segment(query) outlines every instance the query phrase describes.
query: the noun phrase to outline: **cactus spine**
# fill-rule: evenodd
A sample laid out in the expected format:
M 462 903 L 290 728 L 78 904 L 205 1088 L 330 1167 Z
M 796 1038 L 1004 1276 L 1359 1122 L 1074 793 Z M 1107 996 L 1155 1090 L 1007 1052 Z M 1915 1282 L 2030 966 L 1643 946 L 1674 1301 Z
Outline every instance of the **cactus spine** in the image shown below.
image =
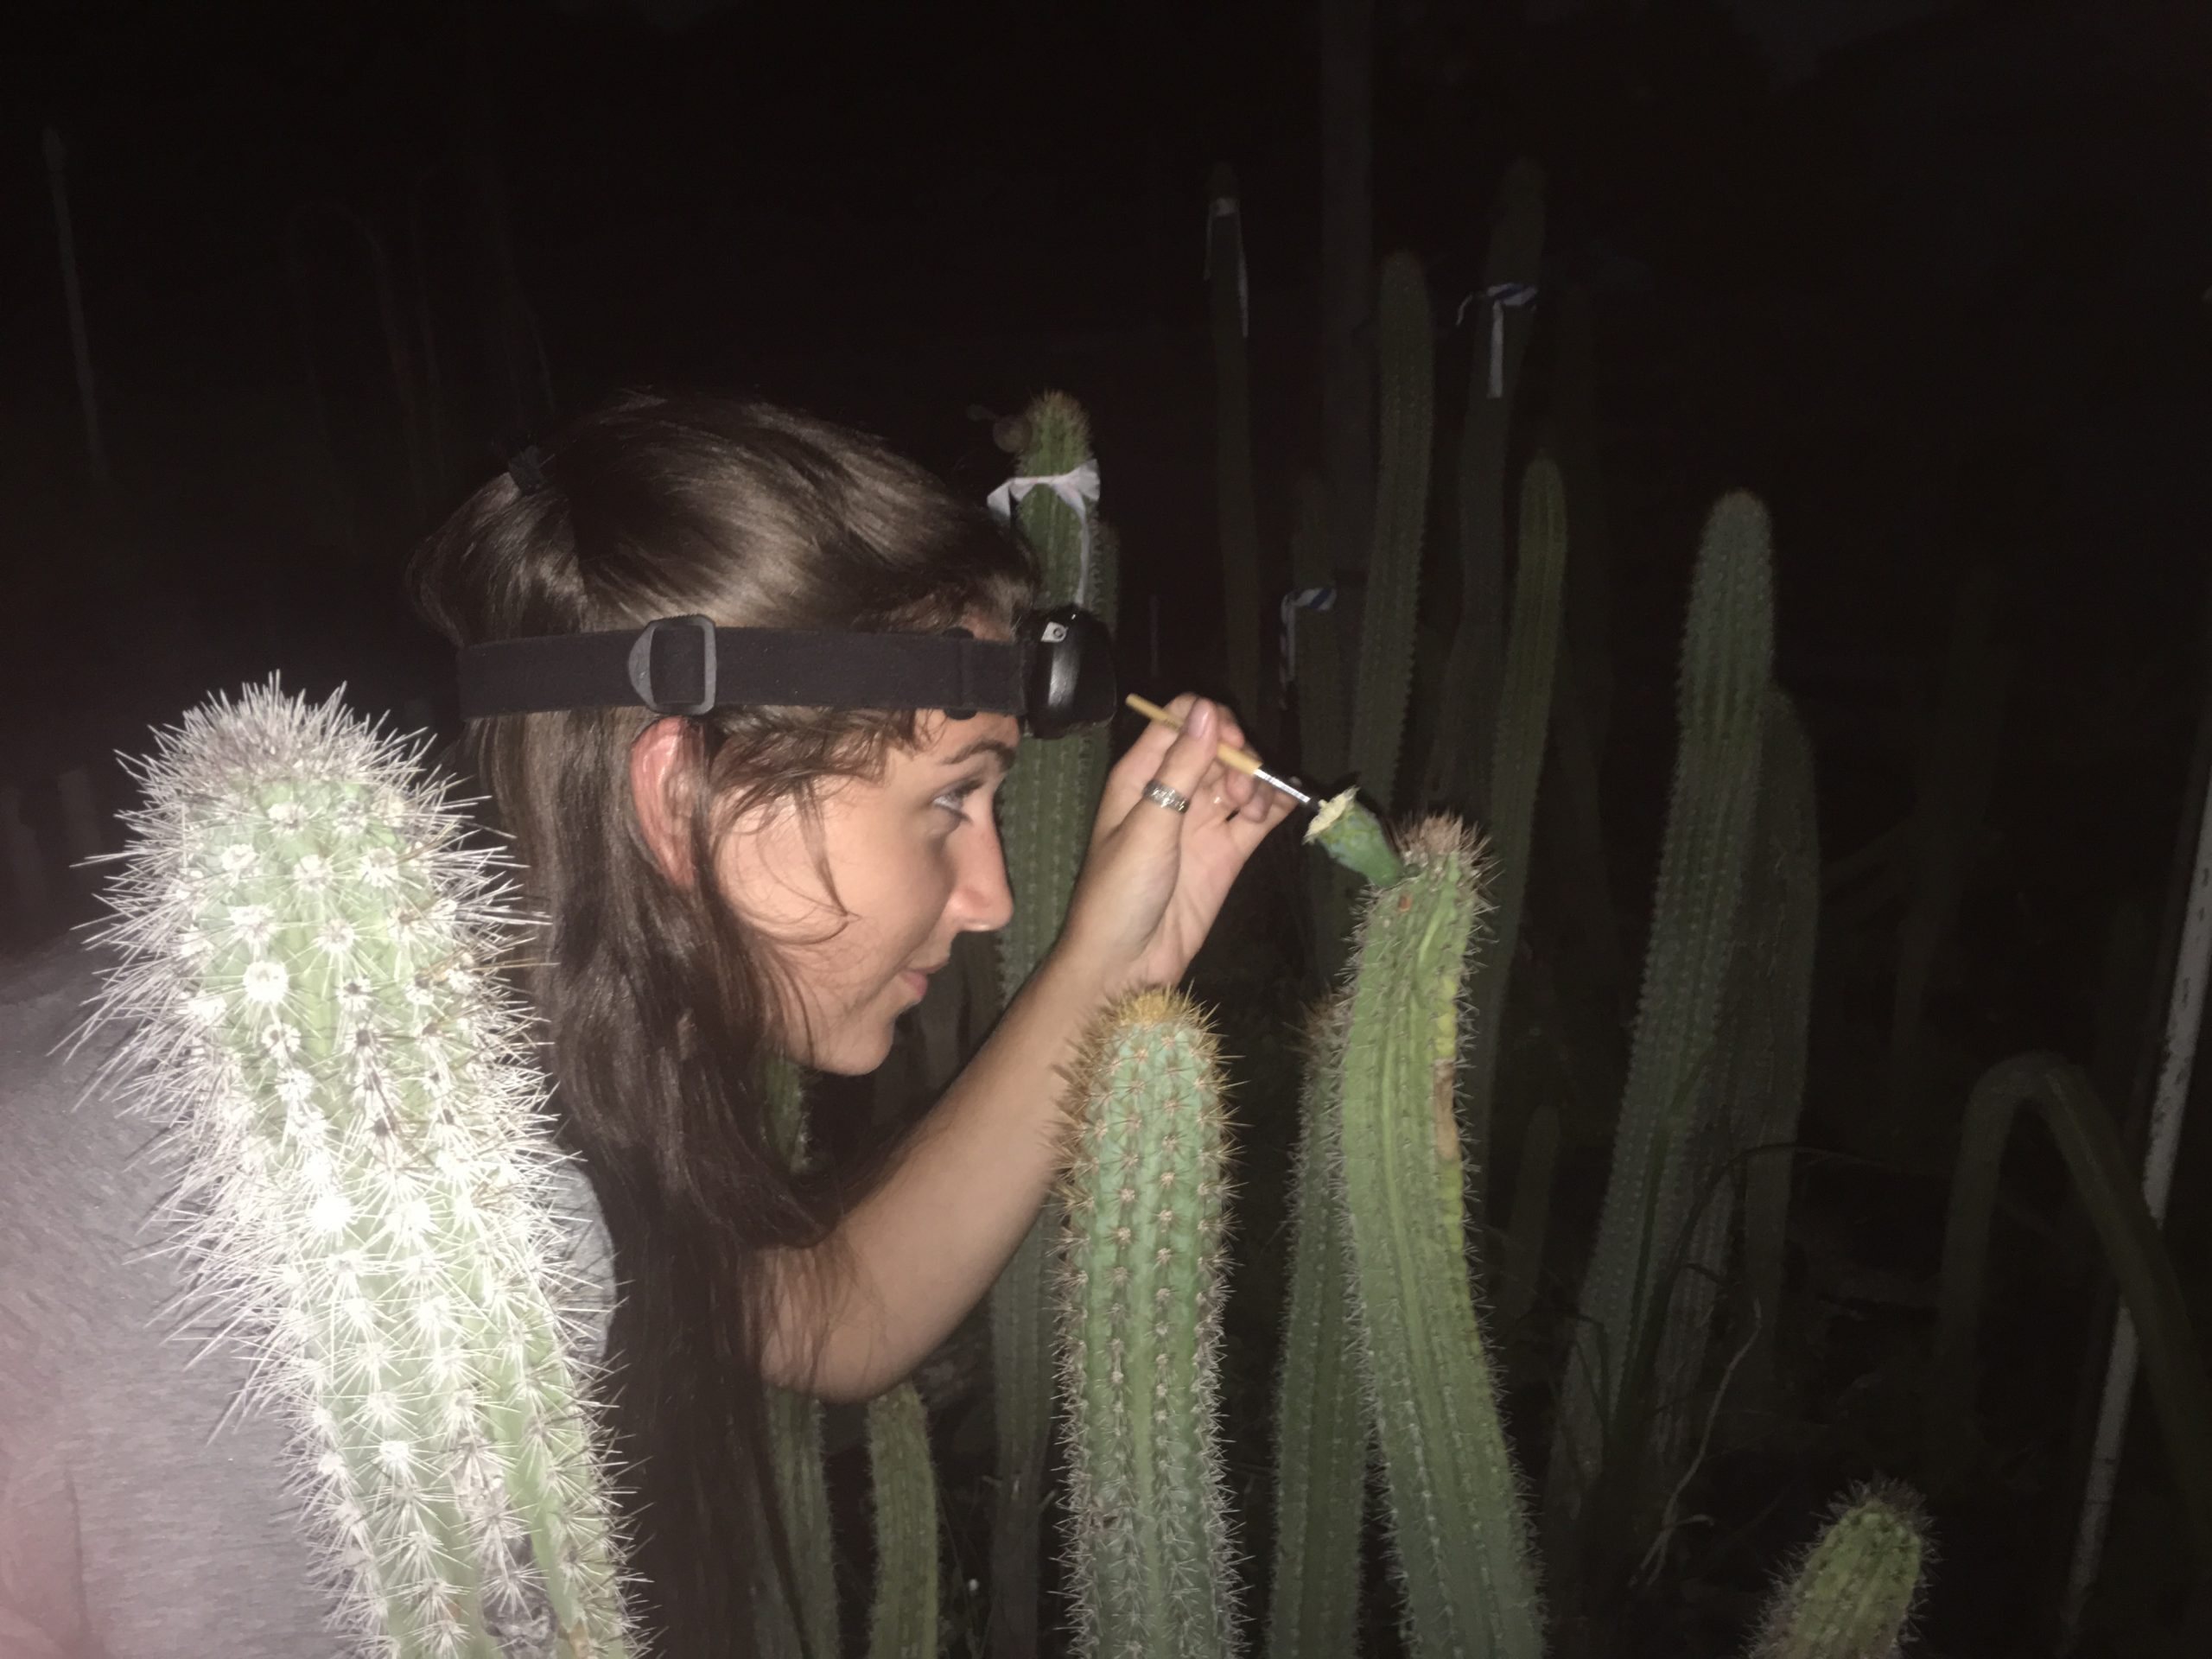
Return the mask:
M 309 1525 L 354 1650 L 402 1656 L 496 1656 L 507 1644 L 575 1656 L 630 1652 L 614 1517 L 601 1473 L 584 1324 L 557 1299 L 550 1185 L 557 1163 L 524 1013 L 493 970 L 517 933 L 495 857 L 463 844 L 464 819 L 418 772 L 419 752 L 357 721 L 335 698 L 313 708 L 271 684 L 195 708 L 137 768 L 144 792 L 103 938 L 122 953 L 93 1023 L 120 1014 L 134 1023 L 113 1064 L 137 1104 L 174 1128 L 185 1167 L 175 1212 L 202 1293 L 260 1348 L 252 1388 L 296 1426 Z
M 1840 1507 L 1770 1605 L 1748 1659 L 1889 1659 L 1897 1650 L 1921 1585 L 1927 1551 L 1925 1525 L 1912 1493 L 1885 1484 L 1862 1491 Z
M 1491 842 L 1498 871 L 1491 891 L 1496 909 L 1491 947 L 1469 968 L 1471 996 L 1484 1013 L 1471 1033 L 1461 1121 L 1468 1166 L 1467 1200 L 1472 1225 L 1483 1225 L 1493 1100 L 1500 1037 L 1532 851 L 1537 791 L 1550 723 L 1561 629 L 1567 555 L 1564 492 L 1559 472 L 1548 457 L 1540 455 L 1529 466 L 1523 481 L 1512 631 L 1497 703 L 1488 792 Z
M 1308 1022 L 1300 1142 L 1293 1190 L 1290 1287 L 1276 1396 L 1275 1541 L 1267 1638 L 1269 1659 L 1348 1659 L 1357 1651 L 1359 1554 L 1370 1435 L 1354 1355 L 1338 1133 L 1343 1046 L 1348 1002 L 1339 995 L 1316 1008 Z
M 1217 1433 L 1218 1349 L 1223 1296 L 1225 1140 L 1216 1039 L 1197 1006 L 1179 991 L 1154 988 L 1132 996 L 1090 1033 L 1074 1072 L 1078 1111 L 1062 1195 L 1067 1218 L 1058 1280 L 1062 1389 L 1070 1418 L 1069 1560 L 1078 1607 L 1077 1651 L 1085 1656 L 1226 1656 L 1236 1649 L 1224 1473 Z
M 919 1395 L 911 1383 L 902 1382 L 869 1403 L 866 1414 L 875 1510 L 876 1577 L 868 1650 L 871 1659 L 916 1659 L 938 1649 L 938 1534 L 937 1488 L 928 1440 L 926 1414 Z
M 1459 446 L 1457 489 L 1461 576 L 1459 615 L 1440 692 L 1440 705 L 1456 717 L 1440 722 L 1427 766 L 1424 799 L 1452 805 L 1485 823 L 1495 814 L 1480 738 L 1492 728 L 1500 693 L 1507 557 L 1507 453 L 1510 422 L 1533 321 L 1533 305 L 1506 302 L 1521 289 L 1532 295 L 1539 276 L 1544 235 L 1543 178 L 1540 168 L 1524 157 L 1510 165 L 1502 179 L 1483 276 L 1484 292 L 1471 297 L 1476 318 L 1470 387 Z
M 1652 1322 L 1695 1198 L 1688 1149 L 1696 1145 L 1700 1113 L 1709 1108 L 1724 986 L 1732 957 L 1757 791 L 1773 641 L 1768 517 L 1755 499 L 1738 493 L 1723 498 L 1709 518 L 1692 583 L 1679 696 L 1681 740 L 1661 853 L 1654 916 L 1628 1075 L 1596 1243 L 1581 1287 L 1580 1351 L 1565 1376 L 1548 1493 L 1548 1519 L 1560 1527 L 1571 1523 L 1599 1474 L 1605 1447 L 1624 1432 L 1619 1414 L 1638 1384 L 1637 1357 L 1647 1351 Z
M 1055 1223 L 1048 1206 L 1000 1276 L 990 1298 L 999 1475 L 992 1557 L 994 1652 L 1026 1658 L 1038 1650 L 1041 1493 L 1046 1471 L 1052 1388 L 1045 1316 L 1045 1260 Z M 1009 1001 L 1038 966 L 1060 929 L 1092 826 L 1107 766 L 1105 733 L 1095 730 L 1033 747 L 1001 791 L 1003 848 L 1014 899 L 1014 917 L 998 938 L 1001 995 Z M 1016 522 L 1039 561 L 1046 603 L 1072 601 L 1077 583 L 1083 527 L 1073 510 L 1048 490 L 1034 489 L 1017 504 Z M 1046 393 L 1033 400 L 1024 416 L 1029 441 L 1019 465 L 1022 475 L 1049 476 L 1071 471 L 1092 456 L 1088 423 L 1078 404 L 1061 393 Z M 1094 610 L 1111 621 L 1118 578 L 1112 542 L 1093 526 L 1090 598 Z
M 1431 464 L 1433 394 L 1433 329 L 1427 285 L 1417 257 L 1401 251 L 1386 259 L 1380 276 L 1379 322 L 1381 440 L 1376 499 L 1350 741 L 1350 764 L 1369 795 L 1388 811 L 1393 803 L 1413 668 L 1417 595 Z
M 1363 918 L 1341 1081 L 1344 1185 L 1370 1409 L 1382 1452 L 1397 1568 L 1404 1583 L 1414 1652 L 1533 1659 L 1541 1650 L 1540 1614 L 1517 1484 L 1496 1405 L 1490 1356 L 1470 1297 L 1465 1257 L 1460 1145 L 1452 1105 L 1465 959 L 1482 908 L 1482 868 L 1465 830 L 1449 818 L 1430 818 L 1408 836 L 1404 879 L 1372 893 Z

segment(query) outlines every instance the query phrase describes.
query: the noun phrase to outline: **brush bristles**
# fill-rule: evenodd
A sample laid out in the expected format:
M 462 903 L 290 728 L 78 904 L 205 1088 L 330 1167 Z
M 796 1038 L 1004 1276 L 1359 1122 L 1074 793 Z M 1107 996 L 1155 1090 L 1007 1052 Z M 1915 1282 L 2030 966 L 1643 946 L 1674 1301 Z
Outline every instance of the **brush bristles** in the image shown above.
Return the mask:
M 178 1179 L 166 1211 L 200 1311 L 251 1345 L 251 1401 L 279 1412 L 297 1432 L 291 1476 L 345 1636 L 359 1653 L 442 1656 L 529 1650 L 611 1655 L 629 1647 L 611 1492 L 602 1474 L 590 1329 L 563 1269 L 550 1200 L 558 1165 L 526 1012 L 494 969 L 524 925 L 499 856 L 466 844 L 463 816 L 417 769 L 421 750 L 359 721 L 335 696 L 315 708 L 268 684 L 193 710 L 135 767 L 145 799 L 106 895 L 116 918 L 95 937 L 116 955 L 90 1026 L 120 1022 L 126 1034 L 102 1074 L 140 1111 L 167 1128 Z

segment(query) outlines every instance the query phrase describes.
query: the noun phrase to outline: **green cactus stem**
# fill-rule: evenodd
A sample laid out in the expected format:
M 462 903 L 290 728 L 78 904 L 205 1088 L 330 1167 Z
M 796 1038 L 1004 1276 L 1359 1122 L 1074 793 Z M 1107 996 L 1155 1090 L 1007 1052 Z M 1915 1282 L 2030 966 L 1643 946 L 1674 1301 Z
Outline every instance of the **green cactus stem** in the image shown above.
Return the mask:
M 1758 786 L 1773 630 L 1769 525 L 1764 508 L 1748 494 L 1726 496 L 1710 514 L 1692 583 L 1679 696 L 1681 732 L 1637 1025 L 1597 1240 L 1582 1283 L 1576 1351 L 1565 1376 L 1547 1492 L 1547 1524 L 1564 1535 L 1600 1475 L 1608 1444 L 1634 1445 L 1624 1404 L 1641 1392 L 1657 1312 L 1700 1194 L 1694 1153 L 1716 1097 L 1716 1058 L 1725 986 L 1733 957 Z
M 925 1659 L 938 1651 L 938 1494 L 923 1402 L 912 1384 L 901 1382 L 868 1404 L 867 1429 L 873 1480 L 876 1545 L 876 1575 L 868 1649 L 870 1659 Z
M 1080 1655 L 1131 1659 L 1228 1655 L 1236 1649 L 1226 1494 L 1217 1429 L 1220 1324 L 1224 1287 L 1225 1145 L 1219 1052 L 1198 1007 L 1179 990 L 1150 989 L 1130 997 L 1087 1034 L 1070 1098 L 1077 1104 L 1062 1198 L 1067 1219 L 1058 1278 L 1062 1392 L 1069 1416 L 1069 1560 Z
M 1039 1650 L 1042 1497 L 1046 1474 L 1053 1387 L 1046 1317 L 1046 1260 L 1057 1223 L 1048 1205 L 994 1286 L 990 1304 L 998 1458 L 992 1562 L 992 1650 L 1005 1659 L 1027 1659 Z M 998 939 L 1001 998 L 1009 1001 L 1037 968 L 1061 929 L 1093 823 L 1108 760 L 1103 729 L 1031 746 L 1001 790 L 1001 834 L 1015 908 Z M 1016 505 L 1016 523 L 1039 561 L 1046 603 L 1072 601 L 1078 582 L 1084 525 L 1073 509 L 1050 491 L 1034 488 Z M 1018 467 L 1021 476 L 1052 476 L 1071 471 L 1093 457 L 1088 421 L 1078 403 L 1063 394 L 1050 391 L 1033 400 L 1022 417 L 1028 442 Z M 1109 620 L 1119 578 L 1113 540 L 1093 523 L 1090 604 Z
M 1306 842 L 1319 846 L 1332 861 L 1375 886 L 1387 886 L 1399 879 L 1403 865 L 1385 827 L 1376 814 L 1358 800 L 1355 787 L 1319 804 L 1303 836 Z
M 1268 1659 L 1349 1659 L 1357 1652 L 1360 1549 L 1370 1437 L 1355 1353 L 1338 1141 L 1343 1047 L 1349 1001 L 1339 994 L 1318 1007 L 1307 1023 L 1300 1144 L 1293 1189 L 1290 1287 L 1276 1390 L 1274 1561 L 1267 1631 Z
M 1381 439 L 1376 503 L 1349 746 L 1351 766 L 1370 797 L 1389 811 L 1393 805 L 1414 662 L 1419 578 L 1428 498 L 1433 416 L 1433 346 L 1428 291 L 1419 259 L 1402 251 L 1387 257 L 1382 269 L 1378 307 Z
M 1440 721 L 1426 772 L 1422 798 L 1488 823 L 1496 815 L 1486 776 L 1493 762 L 1481 743 L 1496 721 L 1503 664 L 1507 565 L 1508 448 L 1512 417 L 1535 315 L 1533 303 L 1505 304 L 1509 290 L 1533 290 L 1539 278 L 1544 237 L 1544 182 L 1541 168 L 1524 157 L 1510 164 L 1500 182 L 1483 275 L 1483 291 L 1471 297 L 1471 375 L 1458 452 L 1458 536 L 1461 568 L 1459 613 L 1439 694 L 1439 705 L 1453 716 Z
M 1216 500 L 1224 606 L 1224 665 L 1232 699 L 1250 734 L 1264 747 L 1272 741 L 1275 699 L 1262 693 L 1262 635 L 1268 619 L 1261 600 L 1261 556 L 1253 470 L 1250 396 L 1247 358 L 1249 293 L 1236 174 L 1226 163 L 1216 163 L 1208 185 L 1207 257 L 1216 402 Z
M 1769 1606 L 1760 1631 L 1748 1651 L 1748 1659 L 1888 1659 L 1897 1652 L 1920 1588 L 1929 1553 L 1925 1523 L 1915 1496 L 1902 1487 L 1886 1483 L 1860 1491 L 1840 1507 Z
M 296 1481 L 346 1633 L 364 1649 L 400 1656 L 495 1656 L 509 1648 L 601 1658 L 633 1650 L 593 1389 L 599 1361 L 581 1313 L 561 1298 L 551 1194 L 559 1162 L 525 1012 L 495 969 L 520 933 L 496 855 L 469 848 L 464 818 L 419 769 L 420 751 L 356 720 L 336 698 L 313 708 L 268 684 L 194 709 L 137 768 L 145 801 L 109 897 L 118 918 L 100 937 L 121 956 L 92 1023 L 122 1015 L 131 1033 L 111 1063 L 128 1096 L 168 1128 L 184 1167 L 172 1218 L 218 1322 L 256 1344 L 256 1396 L 299 1430 Z
M 1465 962 L 1483 904 L 1484 868 L 1464 827 L 1441 817 L 1420 823 L 1407 838 L 1403 879 L 1372 891 L 1362 920 L 1342 1078 L 1341 1147 L 1348 1225 L 1370 1407 L 1382 1455 L 1395 1563 L 1405 1590 L 1410 1646 L 1415 1655 L 1533 1659 L 1541 1651 L 1541 1617 L 1516 1476 L 1498 1416 L 1491 1356 L 1471 1302 L 1465 1265 L 1460 1141 L 1452 1108 Z
M 1338 603 L 1327 610 L 1294 609 L 1291 620 L 1295 671 L 1293 681 L 1302 760 L 1309 775 L 1332 779 L 1341 776 L 1347 766 L 1346 708 L 1339 622 L 1345 608 Z M 1337 584 L 1329 542 L 1324 486 L 1318 476 L 1301 474 L 1294 489 L 1291 548 L 1294 582 L 1301 588 L 1330 588 Z
M 1460 1109 L 1471 1228 L 1484 1226 L 1491 1122 L 1500 1040 L 1534 843 L 1537 791 L 1550 727 L 1560 637 L 1567 548 L 1564 491 L 1559 472 L 1548 457 L 1538 455 L 1523 478 L 1512 628 L 1496 712 L 1489 783 L 1490 840 L 1497 872 L 1491 892 L 1496 911 L 1489 947 L 1470 967 L 1469 994 L 1484 1015 L 1473 1027 Z
M 1967 1432 L 1974 1389 L 1974 1354 L 2003 1154 L 2020 1104 L 2036 1105 L 2052 1135 L 2099 1240 L 2140 1343 L 2144 1370 L 2167 1450 L 2165 1464 L 2181 1494 L 2203 1569 L 2212 1574 L 2212 1376 L 2172 1260 L 2106 1109 L 2097 1101 L 2082 1069 L 2055 1054 L 2032 1052 L 1993 1065 L 1977 1083 L 1967 1104 L 1947 1222 L 1929 1393 L 1929 1458 L 1938 1468 L 1951 1462 Z

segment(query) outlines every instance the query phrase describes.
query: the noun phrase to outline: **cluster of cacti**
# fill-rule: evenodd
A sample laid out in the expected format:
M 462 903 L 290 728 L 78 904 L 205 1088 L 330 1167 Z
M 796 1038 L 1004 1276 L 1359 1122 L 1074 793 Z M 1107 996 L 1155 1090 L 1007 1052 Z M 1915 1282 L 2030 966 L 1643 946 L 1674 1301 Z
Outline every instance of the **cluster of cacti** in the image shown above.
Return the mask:
M 1226 1185 L 1220 1057 L 1205 1015 L 1180 992 L 1149 989 L 1130 998 L 1092 1030 L 1073 1071 L 1070 1160 L 1061 1189 L 1066 1223 L 1058 1277 L 1062 1391 L 1069 1421 L 1068 1532 L 1079 1654 L 1125 1659 L 1230 1655 L 1236 1647 L 1227 1503 L 1217 1421 Z
M 1053 1399 L 1045 1268 L 1055 1219 L 1047 1206 L 993 1288 L 991 1305 L 999 1474 L 992 1563 L 995 1651 L 1019 1656 L 1036 1651 L 1042 1506 Z M 1089 840 L 1108 760 L 1106 734 L 1094 731 L 1031 746 L 1000 791 L 1003 849 L 1014 903 L 1012 920 L 998 938 L 1001 994 L 1009 1001 L 1035 969 L 1058 934 Z M 1091 609 L 1111 624 L 1115 617 L 1119 574 L 1112 543 L 1051 489 L 1037 486 L 1023 495 L 1014 508 L 1019 528 L 1040 563 L 1045 604 L 1067 603 L 1082 589 Z M 1088 421 L 1074 399 L 1049 392 L 1033 400 L 1023 417 L 1028 442 L 1020 458 L 1019 476 L 1051 478 L 1069 474 L 1093 459 Z
M 142 1108 L 171 1128 L 181 1165 L 175 1219 L 213 1314 L 257 1345 L 253 1389 L 297 1430 L 296 1478 L 346 1636 L 358 1651 L 406 1656 L 492 1656 L 505 1649 L 602 1656 L 631 1650 L 616 1532 L 589 1393 L 598 1363 L 581 1315 L 566 1306 L 550 1192 L 558 1162 L 524 1017 L 495 969 L 517 933 L 496 859 L 465 842 L 466 821 L 417 771 L 413 751 L 353 718 L 335 698 L 314 708 L 268 685 L 193 710 L 138 769 L 145 801 L 110 898 L 118 915 L 104 938 L 122 952 L 99 1015 L 130 1022 L 113 1065 Z

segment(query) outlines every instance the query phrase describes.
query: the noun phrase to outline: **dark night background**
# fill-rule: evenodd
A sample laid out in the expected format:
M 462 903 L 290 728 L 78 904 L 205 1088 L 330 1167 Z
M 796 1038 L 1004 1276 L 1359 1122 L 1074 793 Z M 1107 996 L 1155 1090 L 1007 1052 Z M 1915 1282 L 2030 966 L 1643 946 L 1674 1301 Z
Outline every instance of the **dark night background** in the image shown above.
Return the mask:
M 1124 677 L 1152 696 L 1219 688 L 1211 370 L 1202 265 L 1208 167 L 1229 160 L 1243 185 L 1262 537 L 1281 545 L 1296 473 L 1319 466 L 1320 44 L 1313 6 L 1301 3 L 604 4 L 315 3 L 22 7 L 0 53 L 0 784 L 21 787 L 24 823 L 56 845 L 51 779 L 84 765 L 104 808 L 124 802 L 110 757 L 210 690 L 267 677 L 317 691 L 346 680 L 361 708 L 448 711 L 441 660 L 400 607 L 396 572 L 414 537 L 531 435 L 616 386 L 652 381 L 753 388 L 877 431 L 980 497 L 1006 472 L 986 419 L 1055 385 L 1084 400 L 1122 548 Z M 1698 524 L 1721 490 L 1749 486 L 1774 511 L 1783 684 L 1797 696 L 1816 745 L 1826 852 L 1847 855 L 1910 805 L 1912 751 L 1965 569 L 1994 564 L 2016 670 L 1994 800 L 1940 1013 L 1984 1063 L 2024 1047 L 2091 1048 L 2096 965 L 2117 905 L 2163 912 L 2204 693 L 2212 416 L 2212 7 L 2147 0 L 1376 0 L 1375 247 L 1419 251 L 1438 308 L 1440 416 L 1465 382 L 1492 190 L 1509 161 L 1531 156 L 1547 175 L 1546 296 L 1580 285 L 1592 304 L 1619 702 L 1606 768 L 1618 902 L 1641 916 L 1672 748 L 1671 674 Z M 88 467 L 41 135 L 60 134 L 108 474 Z M 2170 1235 L 2196 1294 L 2212 1248 L 2185 1195 L 2208 1191 L 2201 1111 Z M 383 249 L 421 438 L 409 458 L 365 231 Z M 2001 1608 L 2010 1565 L 1951 1540 L 1973 1605 Z M 6 912 L 19 942 L 84 913 L 82 898 Z M 2030 1153 L 2022 1179 L 2056 1206 L 2063 1176 Z M 1945 1651 L 2000 1652 L 1937 1613 Z M 1848 1146 L 1848 1112 L 1828 1100 L 1821 1128 Z

